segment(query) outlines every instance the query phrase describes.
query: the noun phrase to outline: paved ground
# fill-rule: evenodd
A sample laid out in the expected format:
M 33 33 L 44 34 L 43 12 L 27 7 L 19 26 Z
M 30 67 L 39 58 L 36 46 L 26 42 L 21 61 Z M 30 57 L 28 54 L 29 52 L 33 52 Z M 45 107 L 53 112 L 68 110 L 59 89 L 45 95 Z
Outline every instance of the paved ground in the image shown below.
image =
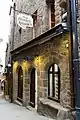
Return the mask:
M 52 119 L 42 116 L 41 117 L 38 113 L 34 112 L 28 110 L 24 107 L 19 106 L 13 103 L 10 103 L 3 98 L 1 94 L 0 95 L 0 120 L 52 120 Z

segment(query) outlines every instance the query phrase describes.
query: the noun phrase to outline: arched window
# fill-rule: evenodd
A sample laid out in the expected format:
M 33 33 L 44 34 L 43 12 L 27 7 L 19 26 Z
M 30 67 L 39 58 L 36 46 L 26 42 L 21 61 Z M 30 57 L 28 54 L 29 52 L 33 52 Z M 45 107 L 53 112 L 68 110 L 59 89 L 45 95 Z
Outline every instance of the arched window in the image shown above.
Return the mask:
M 54 100 L 59 101 L 60 99 L 60 70 L 57 64 L 53 64 L 49 67 L 48 74 L 48 98 L 50 98 Z

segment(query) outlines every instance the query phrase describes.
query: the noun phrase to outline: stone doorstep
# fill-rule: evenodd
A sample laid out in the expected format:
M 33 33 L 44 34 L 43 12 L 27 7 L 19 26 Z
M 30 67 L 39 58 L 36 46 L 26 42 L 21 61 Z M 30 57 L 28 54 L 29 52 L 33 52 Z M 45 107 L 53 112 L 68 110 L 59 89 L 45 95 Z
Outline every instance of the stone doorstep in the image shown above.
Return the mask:
M 58 103 L 54 101 L 48 99 L 40 98 L 39 99 L 42 104 L 47 105 L 53 108 L 58 110 L 59 111 L 63 111 L 67 112 L 71 110 L 68 110 L 70 109 L 64 108 Z
M 36 112 L 38 111 L 34 108 L 30 106 L 27 106 L 26 108 L 31 111 Z
M 28 105 L 26 108 L 31 111 L 36 112 L 38 111 L 34 108 Z M 16 100 L 14 100 L 14 103 L 20 106 L 24 106 L 23 105 L 20 101 Z
M 14 103 L 20 106 L 23 106 L 22 103 L 17 100 L 14 100 Z
M 56 115 L 56 120 L 75 120 L 75 110 L 74 112 L 70 112 L 70 109 L 64 108 L 58 103 L 54 101 L 52 101 L 48 99 L 41 98 L 39 99 L 41 103 L 45 105 L 53 108 L 54 109 L 58 110 L 57 117 Z
M 36 112 L 38 111 L 34 108 L 30 106 L 27 106 L 26 108 L 31 111 Z M 14 103 L 20 106 L 23 106 L 23 104 L 17 100 L 15 100 Z

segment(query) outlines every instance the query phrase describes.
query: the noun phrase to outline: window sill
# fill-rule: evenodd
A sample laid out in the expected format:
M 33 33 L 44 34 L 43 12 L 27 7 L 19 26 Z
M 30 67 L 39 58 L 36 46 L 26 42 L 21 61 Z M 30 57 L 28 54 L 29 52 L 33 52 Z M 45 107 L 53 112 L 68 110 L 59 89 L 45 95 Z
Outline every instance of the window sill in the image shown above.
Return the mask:
M 52 100 L 59 103 L 61 101 L 59 100 L 54 97 L 52 97 L 48 96 L 48 99 Z
M 49 99 L 39 98 L 40 102 L 45 105 L 49 105 L 48 106 L 58 110 L 61 111 L 62 111 L 62 110 L 67 112 L 68 111 L 70 110 L 66 108 L 65 108 L 60 105 L 60 103 L 53 101 Z

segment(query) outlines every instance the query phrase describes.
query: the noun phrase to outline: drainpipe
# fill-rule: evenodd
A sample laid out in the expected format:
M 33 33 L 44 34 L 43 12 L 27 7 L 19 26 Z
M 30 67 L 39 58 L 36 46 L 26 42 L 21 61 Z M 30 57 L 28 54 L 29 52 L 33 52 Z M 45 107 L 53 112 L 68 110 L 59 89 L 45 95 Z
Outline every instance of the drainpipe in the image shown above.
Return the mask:
M 72 35 L 73 32 L 72 27 L 72 23 L 71 10 L 71 4 L 69 0 L 67 0 L 67 12 L 68 18 L 67 19 L 68 23 L 67 21 L 68 24 L 68 28 L 70 37 L 69 44 L 69 68 L 70 78 L 71 92 L 71 109 L 74 110 L 75 106 L 75 90 L 74 87 L 75 89 L 74 84 L 74 72 L 73 67 L 74 69 L 73 60 L 73 33 Z
M 76 0 L 69 0 L 69 3 L 71 7 L 71 12 L 70 13 L 72 20 L 72 26 L 70 27 L 73 27 L 69 29 L 72 29 L 72 34 L 71 32 L 72 37 L 71 35 L 73 42 L 73 57 L 74 71 L 74 78 L 75 82 L 76 96 L 74 97 L 76 97 L 75 101 L 76 105 L 76 120 L 80 120 L 80 77 L 79 68 L 79 64 L 78 49 L 78 40 L 77 25 L 77 20 L 76 5 Z

